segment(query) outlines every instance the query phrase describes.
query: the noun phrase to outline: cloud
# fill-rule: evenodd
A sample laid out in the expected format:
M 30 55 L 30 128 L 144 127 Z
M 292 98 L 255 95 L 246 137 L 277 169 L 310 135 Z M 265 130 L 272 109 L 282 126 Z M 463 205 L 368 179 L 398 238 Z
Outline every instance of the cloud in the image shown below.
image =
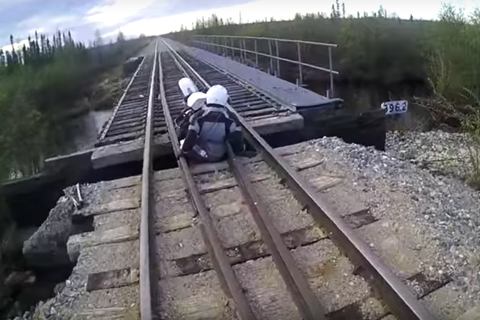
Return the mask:
M 157 0 L 143 0 L 135 2 L 134 1 L 118 0 L 107 0 L 103 5 L 95 6 L 87 12 L 85 19 L 95 24 L 99 27 L 106 26 L 108 27 L 121 24 L 122 23 L 129 20 L 139 12 L 146 8 L 150 7 Z M 168 3 L 161 1 L 166 4 Z
M 58 30 L 70 30 L 77 40 L 86 41 L 94 37 L 94 33 L 97 29 L 103 34 L 112 34 L 125 26 L 130 25 L 129 30 L 145 28 L 146 33 L 156 26 L 147 24 L 159 18 L 171 16 L 201 9 L 213 9 L 245 2 L 249 0 L 231 0 L 227 2 L 223 0 L 174 0 L 85 0 L 81 1 L 75 0 L 0 0 L 0 16 L 2 16 L 2 28 L 0 32 L 0 45 L 8 44 L 10 34 L 24 39 L 30 34 L 39 31 L 50 34 Z
M 20 39 L 24 39 L 36 30 L 43 33 L 51 34 L 57 30 L 71 31 L 76 40 L 85 41 L 93 39 L 95 30 L 99 30 L 101 34 L 113 38 L 120 29 L 127 35 L 133 36 L 143 33 L 149 35 L 162 34 L 179 29 L 182 24 L 188 27 L 197 19 L 210 16 L 213 12 L 224 19 L 231 18 L 238 22 L 240 12 L 244 22 L 273 17 L 277 19 L 286 18 L 292 18 L 296 12 L 304 13 L 311 12 L 330 12 L 333 1 L 297 0 L 293 1 L 271 0 L 128 0 L 0 0 L 0 15 L 2 19 L 2 27 L 0 31 L 0 46 L 7 45 L 11 34 Z M 346 1 L 346 13 L 367 12 L 376 11 L 382 3 L 389 12 L 395 11 L 402 17 L 408 18 L 411 12 L 415 17 L 434 18 L 440 6 L 439 0 L 425 0 L 420 7 L 417 0 L 405 0 L 401 2 L 390 0 L 366 0 L 361 2 L 353 1 Z M 453 3 L 468 6 L 473 5 L 474 0 L 458 0 Z
M 28 46 L 28 40 L 26 39 L 22 40 L 20 40 L 13 45 L 14 49 L 17 51 L 21 50 L 24 45 L 27 46 Z M 10 51 L 12 50 L 12 45 L 7 45 L 0 48 L 3 52 Z

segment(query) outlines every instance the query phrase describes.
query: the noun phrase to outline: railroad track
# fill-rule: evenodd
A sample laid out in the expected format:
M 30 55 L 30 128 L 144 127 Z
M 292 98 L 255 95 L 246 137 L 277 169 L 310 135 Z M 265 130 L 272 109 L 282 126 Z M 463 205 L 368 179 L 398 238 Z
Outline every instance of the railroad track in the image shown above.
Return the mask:
M 208 83 L 220 84 L 227 89 L 231 98 L 230 106 L 245 119 L 249 121 L 274 115 L 286 115 L 294 110 L 262 92 L 257 88 L 253 87 L 247 83 L 224 71 L 212 65 L 194 58 L 184 52 L 179 52 L 179 56 L 187 63 Z M 197 77 L 191 74 L 190 68 L 186 72 L 193 78 Z M 205 87 L 204 83 L 200 81 L 200 86 Z
M 100 134 L 94 147 L 99 147 L 143 138 L 145 134 L 147 111 L 152 72 L 154 63 L 154 55 L 150 55 L 142 58 L 142 60 L 123 93 L 109 120 Z M 166 128 L 162 112 L 156 112 L 154 120 L 154 135 L 166 133 Z
M 151 63 L 150 81 L 145 119 L 145 140 L 142 189 L 140 237 L 140 302 L 141 318 L 145 320 L 156 319 L 347 319 L 435 319 L 399 278 L 395 276 L 356 234 L 354 228 L 324 204 L 311 186 L 251 128 L 245 117 L 240 117 L 247 140 L 261 155 L 253 159 L 238 159 L 229 151 L 228 161 L 218 163 L 189 166 L 182 156 L 177 162 L 182 179 L 167 180 L 156 177 L 152 170 L 150 151 L 156 123 L 162 116 L 176 155 L 180 152 L 172 119 L 182 108 L 183 97 L 175 87 L 180 77 L 189 76 L 202 88 L 207 88 L 216 82 L 208 82 L 193 66 L 206 70 L 201 62 L 194 63 L 194 58 L 179 54 L 167 45 L 169 51 L 155 54 L 156 59 Z M 258 97 L 250 88 L 242 91 L 240 83 L 232 80 L 235 91 Z M 178 205 L 187 202 L 191 207 L 192 215 L 188 216 Z M 371 305 L 371 288 L 382 302 Z M 225 79 L 207 70 L 203 72 L 213 79 Z M 170 221 L 169 229 L 158 227 L 165 219 Z M 232 111 L 242 114 L 242 107 L 229 107 Z M 337 274 L 331 282 L 326 282 L 327 274 Z M 296 163 L 297 169 L 308 165 Z M 231 206 L 232 198 L 237 205 Z
M 144 137 L 148 100 L 149 81 L 153 65 L 153 56 L 145 56 L 132 77 L 109 120 L 99 136 L 95 145 L 97 147 L 140 139 Z M 274 116 L 288 115 L 293 111 L 273 98 L 254 88 L 231 75 L 213 66 L 185 55 L 182 56 L 188 61 L 202 77 L 210 83 L 220 84 L 227 88 L 231 97 L 231 106 L 243 117 L 248 120 L 257 120 Z M 190 70 L 183 71 L 178 68 L 173 57 L 167 52 L 161 52 L 165 67 L 165 77 L 164 81 L 166 94 L 172 117 L 178 116 L 183 108 L 182 94 L 178 86 L 178 80 L 185 76 L 184 72 L 194 80 L 200 90 L 206 90 L 205 84 L 198 80 L 192 75 Z M 153 136 L 161 135 L 168 133 L 162 109 L 154 108 Z

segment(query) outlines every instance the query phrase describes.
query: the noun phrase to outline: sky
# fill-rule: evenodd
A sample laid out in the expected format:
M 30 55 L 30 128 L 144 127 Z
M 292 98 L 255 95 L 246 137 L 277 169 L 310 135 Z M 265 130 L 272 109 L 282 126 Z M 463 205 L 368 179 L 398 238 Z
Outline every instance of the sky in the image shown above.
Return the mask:
M 2 26 L 0 30 L 0 47 L 9 44 L 10 33 L 14 35 L 15 42 L 23 44 L 28 35 L 33 35 L 36 29 L 39 33 L 51 34 L 56 30 L 71 31 L 74 39 L 87 42 L 94 39 L 95 30 L 99 30 L 105 39 L 115 37 L 120 30 L 128 37 L 136 37 L 142 33 L 146 35 L 157 35 L 179 30 L 182 24 L 189 27 L 198 19 L 216 14 L 224 19 L 231 18 L 237 22 L 241 16 L 243 23 L 273 17 L 277 19 L 291 19 L 297 13 L 321 12 L 330 13 L 333 0 L 327 1 L 309 0 L 145 0 L 0 0 L 0 15 L 2 19 Z M 375 11 L 382 5 L 390 13 L 394 12 L 403 18 L 409 18 L 411 13 L 416 18 L 435 19 L 441 7 L 441 0 L 380 0 L 344 0 L 347 14 L 352 14 Z M 464 8 L 468 13 L 477 1 L 471 0 L 449 1 Z

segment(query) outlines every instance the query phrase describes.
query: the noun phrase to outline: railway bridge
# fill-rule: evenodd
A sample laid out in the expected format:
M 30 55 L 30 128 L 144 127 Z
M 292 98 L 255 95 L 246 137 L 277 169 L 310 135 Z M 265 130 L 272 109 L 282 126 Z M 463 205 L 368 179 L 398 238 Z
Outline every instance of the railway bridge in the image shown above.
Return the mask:
M 243 64 L 248 62 L 245 49 L 240 49 L 241 60 L 226 59 L 227 49 L 234 48 L 227 46 L 221 56 L 204 50 L 184 46 L 179 43 L 167 39 L 157 49 L 162 58 L 165 93 L 171 116 L 176 117 L 183 107 L 182 95 L 177 85 L 178 80 L 185 76 L 191 77 L 202 91 L 207 84 L 220 84 L 227 88 L 232 100 L 232 106 L 261 136 L 270 136 L 274 141 L 281 133 L 302 131 L 305 126 L 305 111 L 319 113 L 334 113 L 334 110 L 341 106 L 341 99 L 325 97 L 303 88 L 297 81 L 296 85 Z M 148 88 L 145 84 L 149 81 L 154 60 L 154 56 L 147 56 L 142 61 L 133 78 L 98 140 L 91 159 L 94 168 L 101 168 L 136 160 L 141 160 L 143 145 L 139 138 L 143 137 L 147 108 Z M 161 108 L 157 107 L 154 114 L 154 142 L 153 151 L 155 155 L 161 156 L 172 152 L 164 113 Z M 333 76 L 339 72 L 309 65 L 331 75 L 329 92 L 333 92 Z M 180 54 L 176 58 L 166 51 L 173 49 Z M 279 74 L 280 65 L 276 64 L 275 74 Z M 198 76 L 202 77 L 207 83 L 198 80 Z M 179 61 L 186 63 L 187 67 L 180 65 Z M 197 41 L 202 45 L 208 42 Z M 235 59 L 235 49 L 232 55 Z
M 60 313 L 62 319 L 273 319 L 437 319 L 439 308 L 432 297 L 449 282 L 448 277 L 432 278 L 420 269 L 421 255 L 397 244 L 393 255 L 384 226 L 365 204 L 348 191 L 349 182 L 307 143 L 274 146 L 276 140 L 304 130 L 313 117 L 328 118 L 340 110 L 342 101 L 334 95 L 332 63 L 326 68 L 303 63 L 299 53 L 299 77 L 295 85 L 268 73 L 280 74 L 280 60 L 293 61 L 257 51 L 257 41 L 268 41 L 271 50 L 279 39 L 247 38 L 255 43 L 255 50 L 248 49 L 245 39 L 214 37 L 196 39 L 199 48 L 189 47 L 169 39 L 160 38 L 152 43 L 150 53 L 144 56 L 98 139 L 94 149 L 75 155 L 77 163 L 88 162 L 96 171 L 137 161 L 141 163 L 141 173 L 83 186 L 67 198 L 84 204 L 72 212 L 72 224 L 77 225 L 91 224 L 92 230 L 71 235 L 66 246 L 71 260 L 76 262 L 70 281 L 59 296 L 67 297 Z M 213 164 L 188 165 L 183 157 L 166 160 L 170 154 L 179 155 L 179 146 L 172 119 L 183 109 L 183 97 L 176 83 L 183 77 L 190 77 L 201 90 L 219 83 L 227 88 L 231 98 L 230 110 L 239 116 L 248 144 L 259 153 L 252 159 L 236 158 L 230 150 L 228 160 Z M 322 96 L 303 88 L 303 68 L 316 68 L 329 74 L 327 94 Z M 169 169 L 157 170 L 155 161 L 175 161 Z M 48 160 L 50 167 L 65 165 L 65 156 Z M 259 59 L 270 59 L 266 72 L 260 71 Z M 71 299 L 74 290 L 82 292 Z M 330 58 L 332 46 L 326 45 Z

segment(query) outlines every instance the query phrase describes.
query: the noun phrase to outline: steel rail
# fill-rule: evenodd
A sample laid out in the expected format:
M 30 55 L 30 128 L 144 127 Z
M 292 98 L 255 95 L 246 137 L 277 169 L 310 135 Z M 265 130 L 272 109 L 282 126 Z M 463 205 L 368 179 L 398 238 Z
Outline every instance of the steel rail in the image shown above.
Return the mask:
M 259 197 L 253 190 L 251 182 L 247 180 L 247 175 L 242 164 L 237 161 L 231 149 L 230 145 L 228 145 L 228 162 L 248 207 L 260 232 L 262 238 L 267 246 L 275 264 L 290 293 L 293 300 L 303 319 L 308 320 L 325 320 L 325 312 L 320 303 L 311 289 L 307 281 L 299 269 L 277 230 L 268 216 L 268 210 Z M 185 75 L 190 76 L 177 59 L 173 59 L 179 68 Z M 208 89 L 210 86 L 203 78 L 199 78 Z
M 199 226 L 206 243 L 206 246 L 208 250 L 216 271 L 225 290 L 234 303 L 241 319 L 245 320 L 256 319 L 253 312 L 237 279 L 227 256 L 220 243 L 221 243 L 207 209 L 205 204 L 197 187 L 190 169 L 184 157 L 182 157 L 174 124 L 169 109 L 166 98 L 163 82 L 163 76 L 161 60 L 161 55 L 158 55 L 159 62 L 160 82 L 160 99 L 162 104 L 166 124 L 174 153 L 178 160 L 178 164 L 189 193 L 194 210 L 199 214 L 200 218 Z
M 107 134 L 112 123 L 119 109 L 119 108 L 122 104 L 133 82 L 137 76 L 146 59 L 145 55 L 142 60 L 129 82 L 123 93 L 116 106 L 103 131 L 98 140 L 103 140 Z
M 273 224 L 272 220 L 268 217 L 268 210 L 263 202 L 254 190 L 253 185 L 248 179 L 248 176 L 243 164 L 236 158 L 229 144 L 228 145 L 228 162 L 247 205 L 261 234 L 263 240 L 267 246 L 277 268 L 289 290 L 292 298 L 298 309 L 303 319 L 307 320 L 311 319 L 326 320 L 325 311 L 298 267 L 289 250 L 285 244 L 280 234 Z
M 150 198 L 150 187 L 152 168 L 152 156 L 151 147 L 153 135 L 152 130 L 155 93 L 155 72 L 157 68 L 156 61 L 158 41 L 155 47 L 154 58 L 149 91 L 148 107 L 147 111 L 145 135 L 143 159 L 141 195 L 141 209 L 140 232 L 140 262 L 139 266 L 140 276 L 140 315 L 142 320 L 152 320 L 152 301 L 150 271 L 150 228 L 149 224 L 151 207 Z
M 368 275 L 367 280 L 381 296 L 394 315 L 400 320 L 432 320 L 436 319 L 426 307 L 426 306 L 417 299 L 412 292 L 384 263 L 381 259 L 357 234 L 330 205 L 307 184 L 276 152 L 230 105 L 226 107 L 238 117 L 249 142 L 262 154 L 263 158 L 289 186 L 299 200 L 308 210 L 319 224 L 328 230 L 330 238 L 338 245 L 357 268 L 362 268 Z M 165 44 L 178 59 L 183 64 L 209 88 L 209 85 L 177 52 L 162 39 Z

